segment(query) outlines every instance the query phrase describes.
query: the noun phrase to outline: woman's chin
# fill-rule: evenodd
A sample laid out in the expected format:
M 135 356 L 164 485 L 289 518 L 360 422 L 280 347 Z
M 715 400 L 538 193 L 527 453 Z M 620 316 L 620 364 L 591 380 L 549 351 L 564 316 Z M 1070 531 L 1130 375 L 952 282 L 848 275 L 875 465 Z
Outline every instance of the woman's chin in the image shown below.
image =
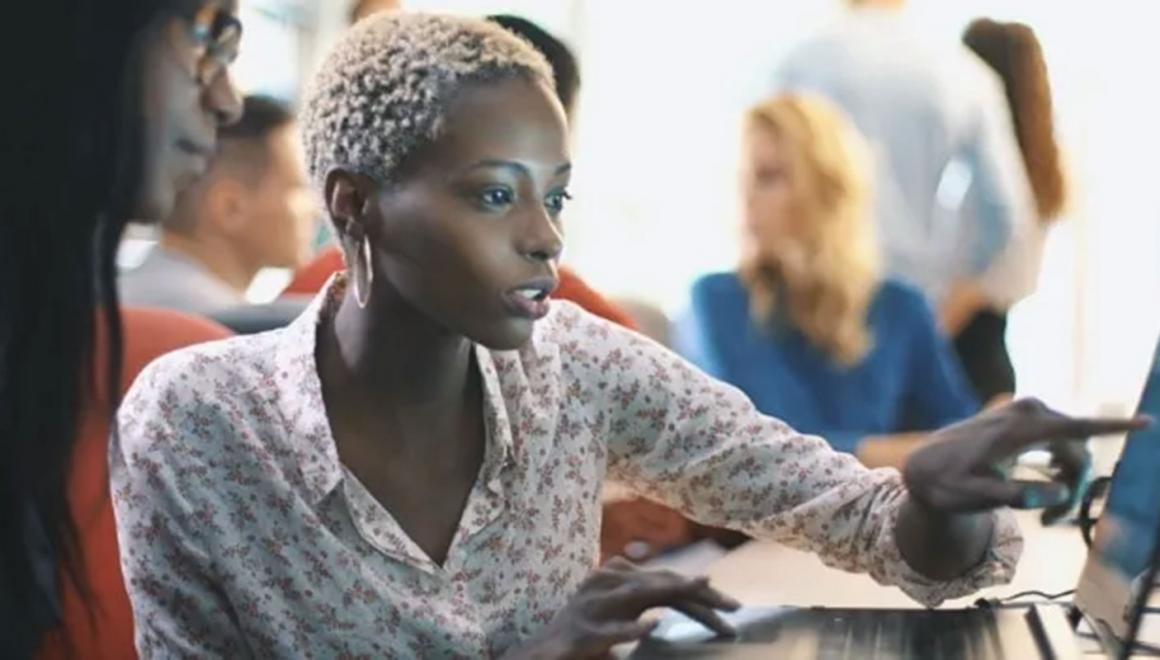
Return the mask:
M 133 221 L 148 224 L 155 224 L 160 222 L 172 212 L 176 197 L 175 187 L 163 181 L 153 180 L 142 186 L 140 195 L 136 201 Z
M 479 333 L 479 336 L 468 336 L 475 342 L 493 351 L 513 351 L 522 348 L 532 337 L 535 322 L 527 319 L 518 319 L 503 323 L 491 331 L 484 333 Z

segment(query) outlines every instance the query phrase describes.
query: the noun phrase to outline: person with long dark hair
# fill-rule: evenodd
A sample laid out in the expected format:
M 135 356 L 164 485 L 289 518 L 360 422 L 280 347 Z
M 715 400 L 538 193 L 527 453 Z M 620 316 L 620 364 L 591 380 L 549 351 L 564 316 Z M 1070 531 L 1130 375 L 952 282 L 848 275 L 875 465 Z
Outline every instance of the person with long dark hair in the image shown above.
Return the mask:
M 993 265 L 977 279 L 958 285 L 942 306 L 941 314 L 944 328 L 953 336 L 956 349 L 979 396 L 986 400 L 1012 396 L 1016 387 L 1016 379 L 1005 341 L 1008 308 L 1036 289 L 1048 230 L 1062 214 L 1067 201 L 1067 184 L 1055 135 L 1052 96 L 1045 58 L 1035 32 L 1026 24 L 979 19 L 970 24 L 963 36 L 963 43 L 995 72 L 1002 82 L 1010 112 L 1012 124 L 1034 199 L 1036 220 L 1017 232 Z
M 48 3 L 20 3 L 18 24 L 4 40 L 6 115 L 0 146 L 5 164 L 4 194 L 0 196 L 0 453 L 0 657 L 21 659 L 37 653 L 46 634 L 70 623 L 62 619 L 61 592 L 72 588 L 91 597 L 88 610 L 96 617 L 103 609 L 98 597 L 87 591 L 68 496 L 72 451 L 80 427 L 81 411 L 96 393 L 95 356 L 106 362 L 104 407 L 106 416 L 114 411 L 120 378 L 121 328 L 115 278 L 115 253 L 124 228 L 129 219 L 154 220 L 170 211 L 176 192 L 199 175 L 215 145 L 217 128 L 237 116 L 241 102 L 225 70 L 237 51 L 240 33 L 235 0 L 66 0 Z M 73 649 L 74 654 L 101 657 L 98 649 Z

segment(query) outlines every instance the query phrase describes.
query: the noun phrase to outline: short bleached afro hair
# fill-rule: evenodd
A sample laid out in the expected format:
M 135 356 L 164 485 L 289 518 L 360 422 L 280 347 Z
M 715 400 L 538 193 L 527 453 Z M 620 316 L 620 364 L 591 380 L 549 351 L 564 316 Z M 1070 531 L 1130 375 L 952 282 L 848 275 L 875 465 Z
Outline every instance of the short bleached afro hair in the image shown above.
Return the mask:
M 321 192 L 330 172 L 339 167 L 366 175 L 384 184 L 394 182 L 400 166 L 408 157 L 440 135 L 450 100 L 465 86 L 523 77 L 553 87 L 551 67 L 537 50 L 499 26 L 480 20 L 431 14 L 386 12 L 369 16 L 349 30 L 327 56 L 306 95 L 301 114 L 301 128 L 311 179 Z

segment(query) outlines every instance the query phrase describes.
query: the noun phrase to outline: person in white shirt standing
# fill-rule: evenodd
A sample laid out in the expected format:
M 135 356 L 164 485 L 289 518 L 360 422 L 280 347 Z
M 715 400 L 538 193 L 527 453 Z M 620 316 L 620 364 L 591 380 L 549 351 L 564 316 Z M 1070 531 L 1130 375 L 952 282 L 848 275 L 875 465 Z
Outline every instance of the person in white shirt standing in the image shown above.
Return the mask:
M 990 267 L 1010 239 L 1035 220 L 1032 197 L 1000 83 L 996 75 L 960 42 L 934 39 L 912 24 L 904 10 L 905 0 L 847 0 L 850 8 L 840 19 L 792 49 L 777 69 L 776 87 L 820 92 L 842 107 L 873 146 L 875 161 L 874 186 L 876 219 L 886 270 L 920 288 L 937 308 L 941 306 L 958 283 L 979 277 Z M 963 226 L 972 226 L 970 244 L 962 244 Z

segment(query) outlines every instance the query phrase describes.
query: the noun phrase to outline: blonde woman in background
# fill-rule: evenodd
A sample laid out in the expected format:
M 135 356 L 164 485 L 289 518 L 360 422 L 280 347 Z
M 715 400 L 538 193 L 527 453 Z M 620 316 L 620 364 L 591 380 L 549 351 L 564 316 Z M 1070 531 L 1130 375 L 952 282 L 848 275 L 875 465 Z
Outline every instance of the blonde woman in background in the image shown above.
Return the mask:
M 870 214 L 865 146 L 843 114 L 822 97 L 783 93 L 756 106 L 748 113 L 744 134 L 742 177 L 745 224 L 742 259 L 737 272 L 707 275 L 693 286 L 691 311 L 678 327 L 679 344 L 685 355 L 709 373 L 742 389 L 763 413 L 775 416 L 806 432 L 822 435 L 837 449 L 855 453 L 871 463 L 898 461 L 916 436 L 888 437 L 898 433 L 930 430 L 974 414 L 979 407 L 924 298 L 917 290 L 882 276 Z

